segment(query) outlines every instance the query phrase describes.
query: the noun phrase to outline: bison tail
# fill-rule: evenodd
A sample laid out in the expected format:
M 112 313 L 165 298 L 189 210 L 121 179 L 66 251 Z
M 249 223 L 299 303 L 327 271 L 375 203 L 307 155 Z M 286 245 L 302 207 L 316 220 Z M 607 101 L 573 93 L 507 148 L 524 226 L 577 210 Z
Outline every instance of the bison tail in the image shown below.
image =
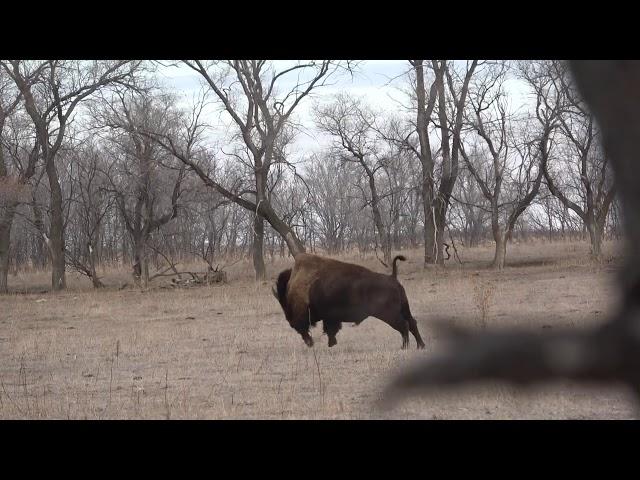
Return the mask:
M 288 284 L 291 275 L 292 269 L 288 269 L 281 272 L 278 277 L 276 283 L 276 287 L 272 289 L 274 295 L 281 305 L 286 315 L 287 309 L 286 293 Z
M 397 263 L 396 265 L 397 260 L 405 261 L 407 259 L 403 256 L 401 255 L 397 255 L 393 260 L 392 265 L 392 276 L 395 278 L 397 275 Z

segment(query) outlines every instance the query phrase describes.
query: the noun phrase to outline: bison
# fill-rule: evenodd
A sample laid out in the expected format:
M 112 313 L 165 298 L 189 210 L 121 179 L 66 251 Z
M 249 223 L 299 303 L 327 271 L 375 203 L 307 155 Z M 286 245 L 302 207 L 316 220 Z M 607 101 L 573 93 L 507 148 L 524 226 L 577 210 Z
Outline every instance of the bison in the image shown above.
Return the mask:
M 393 259 L 391 275 L 377 273 L 361 266 L 309 254 L 297 254 L 293 268 L 282 271 L 279 275 L 273 293 L 280 304 L 290 325 L 301 335 L 307 346 L 313 347 L 313 340 L 309 332 L 310 326 L 314 326 L 321 319 L 323 323 L 323 331 L 327 334 L 329 348 L 337 344 L 336 336 L 343 322 L 350 322 L 357 325 L 370 316 L 380 319 L 401 333 L 403 350 L 409 346 L 409 331 L 413 334 L 419 349 L 426 347 L 418 330 L 417 324 L 410 311 L 408 300 L 404 289 L 397 279 L 397 260 L 405 261 L 405 257 L 399 255 Z

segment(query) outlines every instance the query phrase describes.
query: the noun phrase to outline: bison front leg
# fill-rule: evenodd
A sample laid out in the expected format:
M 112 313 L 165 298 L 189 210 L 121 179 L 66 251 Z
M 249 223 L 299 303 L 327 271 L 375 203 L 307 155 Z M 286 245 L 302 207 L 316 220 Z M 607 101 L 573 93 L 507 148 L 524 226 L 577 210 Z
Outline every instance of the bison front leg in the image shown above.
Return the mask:
M 313 338 L 311 336 L 309 330 L 309 326 L 302 326 L 296 325 L 298 326 L 293 326 L 293 327 L 301 336 L 303 340 L 308 347 L 312 347 L 314 344 Z
M 308 330 L 306 331 L 300 332 L 301 335 L 305 343 L 308 347 L 313 347 L 314 343 L 313 339 L 310 334 Z
M 296 302 L 295 300 L 290 302 L 290 318 L 289 320 L 291 327 L 299 333 L 307 346 L 311 347 L 315 344 L 309 332 L 310 328 L 317 320 L 306 302 Z

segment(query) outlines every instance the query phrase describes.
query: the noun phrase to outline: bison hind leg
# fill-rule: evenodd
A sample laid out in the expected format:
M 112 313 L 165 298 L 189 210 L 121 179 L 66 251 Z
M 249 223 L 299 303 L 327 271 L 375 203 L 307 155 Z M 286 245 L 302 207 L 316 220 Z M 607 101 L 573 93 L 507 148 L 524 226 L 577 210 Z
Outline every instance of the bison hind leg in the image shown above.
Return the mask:
M 331 321 L 323 320 L 323 331 L 327 334 L 328 338 L 328 346 L 331 347 L 336 345 L 337 343 L 336 335 L 341 328 L 341 322 L 337 321 Z
M 419 349 L 423 349 L 425 348 L 425 344 L 422 339 L 417 327 L 417 323 L 415 319 L 412 317 L 408 320 L 408 326 L 410 331 L 414 337 L 416 341 L 418 350 Z
M 402 348 L 403 350 L 408 349 L 409 345 L 409 344 L 408 324 L 406 328 L 401 330 L 402 340 Z
M 381 319 L 386 323 L 401 334 L 402 340 L 402 350 L 407 349 L 409 345 L 409 324 L 401 315 L 394 317 L 393 321 L 389 321 L 385 319 Z

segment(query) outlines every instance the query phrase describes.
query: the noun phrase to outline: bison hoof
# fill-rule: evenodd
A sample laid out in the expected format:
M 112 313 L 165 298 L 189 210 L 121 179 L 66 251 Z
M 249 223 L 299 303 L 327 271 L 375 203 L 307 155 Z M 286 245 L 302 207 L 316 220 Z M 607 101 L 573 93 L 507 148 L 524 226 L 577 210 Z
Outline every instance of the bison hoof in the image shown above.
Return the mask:
M 310 337 L 305 337 L 303 338 L 305 343 L 308 347 L 313 347 L 314 343 L 312 338 L 309 336 Z
M 421 344 L 420 342 L 417 346 L 417 349 L 425 349 L 425 344 L 421 342 Z
M 335 346 L 337 344 L 337 340 L 334 338 L 330 337 L 328 341 L 328 346 L 331 347 Z

